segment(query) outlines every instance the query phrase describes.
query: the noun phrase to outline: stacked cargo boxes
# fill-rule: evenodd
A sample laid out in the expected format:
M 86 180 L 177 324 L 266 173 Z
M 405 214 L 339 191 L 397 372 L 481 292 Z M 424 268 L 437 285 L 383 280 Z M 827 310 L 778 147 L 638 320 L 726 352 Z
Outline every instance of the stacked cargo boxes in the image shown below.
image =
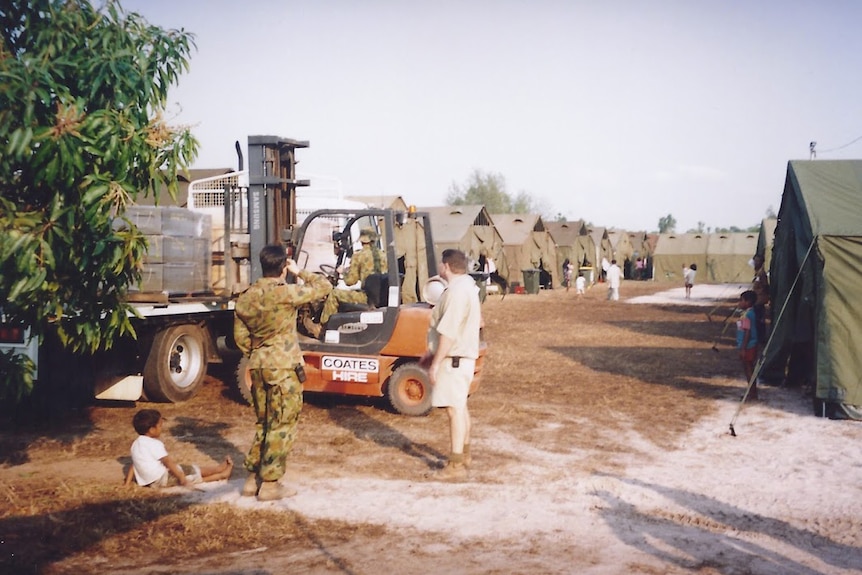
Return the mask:
M 144 235 L 148 243 L 148 250 L 144 260 L 140 284 L 130 286 L 130 290 L 140 292 L 160 292 L 172 295 L 184 295 L 211 292 L 212 256 L 210 243 L 211 233 L 211 216 L 177 207 L 149 206 L 134 206 L 127 209 L 126 216 Z

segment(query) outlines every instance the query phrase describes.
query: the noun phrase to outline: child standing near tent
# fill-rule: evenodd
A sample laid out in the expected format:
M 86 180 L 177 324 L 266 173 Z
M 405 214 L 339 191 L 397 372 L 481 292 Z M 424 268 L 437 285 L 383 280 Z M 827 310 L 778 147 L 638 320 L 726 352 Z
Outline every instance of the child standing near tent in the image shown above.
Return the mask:
M 742 311 L 742 315 L 737 321 L 737 329 L 736 340 L 747 383 L 751 383 L 751 390 L 748 396 L 750 399 L 757 400 L 758 396 L 756 381 L 752 382 L 752 377 L 757 356 L 758 346 L 757 320 L 753 307 L 757 299 L 756 293 L 751 290 L 747 290 L 740 295 L 738 307 Z
M 586 280 L 582 272 L 578 272 L 580 273 L 575 281 L 576 290 L 576 294 L 579 298 L 585 294 Z
M 697 264 L 693 263 L 689 267 L 684 267 L 683 272 L 684 283 L 685 289 L 685 298 L 690 300 L 691 289 L 694 284 L 697 268 Z

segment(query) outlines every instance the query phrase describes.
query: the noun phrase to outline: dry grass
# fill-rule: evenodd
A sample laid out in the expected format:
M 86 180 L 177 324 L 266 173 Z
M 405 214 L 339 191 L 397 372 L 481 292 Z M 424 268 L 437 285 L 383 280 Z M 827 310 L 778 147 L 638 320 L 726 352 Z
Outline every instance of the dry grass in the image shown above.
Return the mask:
M 728 352 L 716 353 L 710 348 L 722 326 L 707 321 L 704 308 L 664 307 L 606 302 L 602 288 L 593 288 L 582 302 L 559 289 L 534 296 L 490 296 L 485 303 L 486 336 L 492 346 L 483 385 L 470 404 L 477 425 L 493 426 L 522 440 L 550 450 L 579 447 L 593 451 L 582 463 L 584 470 L 614 472 L 614 454 L 632 450 L 627 439 L 636 433 L 657 445 L 669 445 L 729 391 L 722 382 L 739 375 L 735 359 Z M 380 527 L 325 521 L 310 521 L 292 512 L 246 511 L 220 504 L 201 505 L 181 495 L 121 486 L 123 467 L 128 464 L 128 448 L 135 435 L 130 423 L 135 405 L 100 405 L 55 414 L 49 419 L 0 419 L 0 573 L 103 573 L 107 567 L 178 564 L 189 559 L 252 551 L 261 547 L 301 549 L 338 541 L 374 542 L 394 537 Z M 393 414 L 372 400 L 330 399 L 310 397 L 304 410 L 300 437 L 291 459 L 309 476 L 346 473 L 396 479 L 411 478 L 433 466 L 445 453 L 445 416 L 436 411 L 426 418 L 406 418 Z M 228 453 L 239 463 L 251 437 L 251 410 L 218 380 L 227 373 L 215 367 L 200 395 L 186 404 L 157 406 L 168 419 L 166 443 L 177 460 L 220 460 Z M 623 297 L 667 288 L 648 283 L 625 282 Z M 485 454 L 486 464 L 505 463 L 503 454 Z M 730 337 L 719 343 L 727 351 Z

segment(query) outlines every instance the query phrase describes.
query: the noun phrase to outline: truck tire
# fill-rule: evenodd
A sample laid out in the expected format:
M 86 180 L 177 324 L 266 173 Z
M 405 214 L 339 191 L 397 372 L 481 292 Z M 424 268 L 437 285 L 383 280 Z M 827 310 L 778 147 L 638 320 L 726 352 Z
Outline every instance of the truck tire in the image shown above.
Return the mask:
M 205 350 L 204 334 L 198 326 L 190 324 L 168 327 L 155 335 L 144 369 L 144 387 L 148 400 L 164 402 L 181 402 L 192 398 L 197 392 L 207 372 L 207 356 Z
M 415 363 L 407 363 L 398 367 L 389 378 L 386 393 L 387 398 L 393 409 L 399 413 L 410 416 L 425 416 L 431 411 L 431 392 L 430 381 L 427 371 Z
M 243 355 L 239 362 L 238 362 L 234 384 L 239 394 L 249 405 L 253 405 L 253 402 L 251 388 L 251 381 L 250 372 L 248 367 L 249 359 L 247 356 Z

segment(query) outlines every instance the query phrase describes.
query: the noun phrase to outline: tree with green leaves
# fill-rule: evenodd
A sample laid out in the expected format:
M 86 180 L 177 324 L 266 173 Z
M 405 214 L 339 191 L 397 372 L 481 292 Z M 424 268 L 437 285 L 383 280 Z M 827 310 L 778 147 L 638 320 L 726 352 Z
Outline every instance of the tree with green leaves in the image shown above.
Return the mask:
M 674 233 L 677 223 L 676 219 L 670 214 L 660 218 L 658 223 L 659 233 Z
M 507 190 L 505 177 L 498 173 L 485 173 L 477 169 L 470 174 L 465 185 L 452 184 L 446 199 L 447 205 L 483 205 L 489 213 L 542 213 L 550 211 L 543 203 L 535 201 L 526 191 L 521 191 L 513 197 Z
M 153 193 L 164 187 L 175 195 L 177 171 L 185 169 L 196 155 L 197 143 L 187 127 L 171 127 L 165 120 L 168 90 L 187 69 L 194 36 L 182 30 L 167 30 L 148 24 L 140 15 L 124 12 L 117 0 L 108 0 L 102 9 L 94 8 L 88 0 L 7 0 L 0 10 L 0 226 L 0 305 L 6 321 L 26 324 L 40 340 L 52 325 L 64 347 L 86 354 L 110 347 L 119 336 L 134 333 L 125 299 L 128 284 L 140 280 L 140 268 L 147 244 L 134 226 L 117 226 L 115 221 L 138 195 Z M 21 397 L 32 384 L 32 366 L 0 353 L 0 397 Z

